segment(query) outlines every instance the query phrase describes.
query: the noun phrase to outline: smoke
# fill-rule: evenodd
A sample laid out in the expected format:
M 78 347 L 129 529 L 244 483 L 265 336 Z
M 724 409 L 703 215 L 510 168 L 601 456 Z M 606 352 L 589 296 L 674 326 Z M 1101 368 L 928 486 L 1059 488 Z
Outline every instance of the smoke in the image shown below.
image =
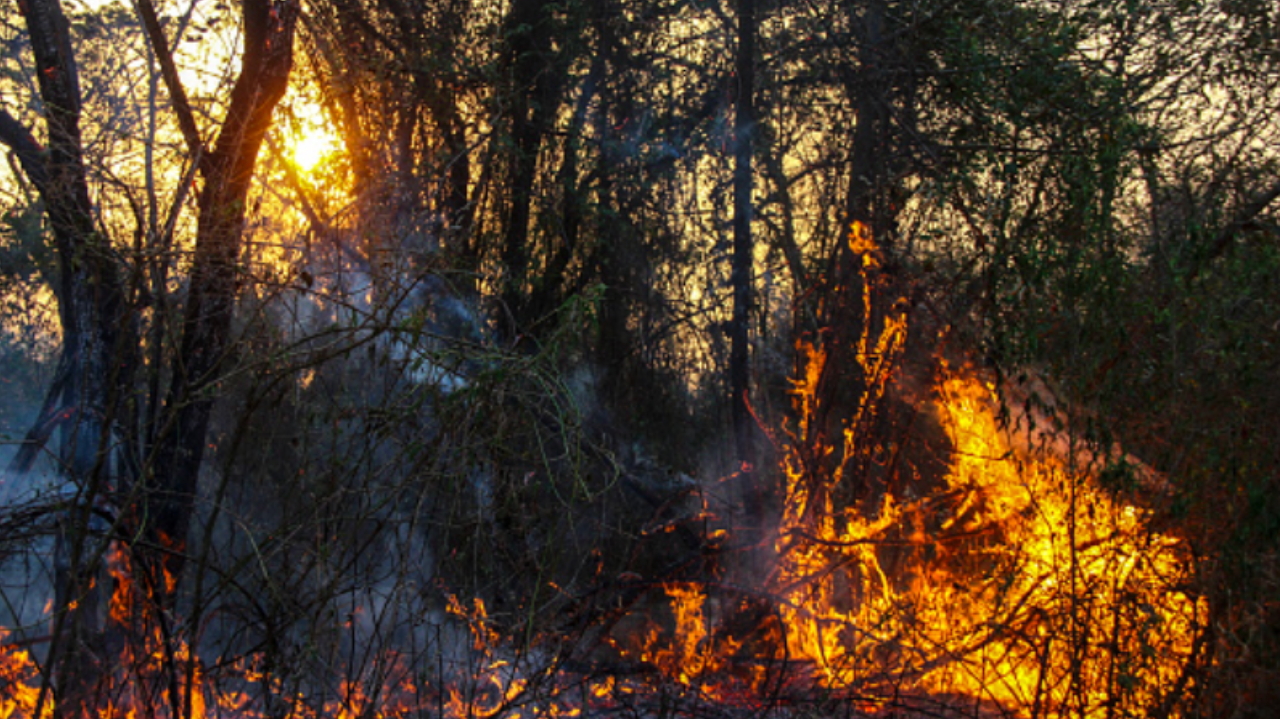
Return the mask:
M 14 447 L 5 446 L 3 467 L 0 471 L 0 624 L 19 640 L 31 635 L 40 635 L 47 631 L 49 602 L 53 596 L 56 523 L 62 512 L 56 508 L 66 499 L 67 491 L 58 492 L 60 483 L 53 463 L 41 458 L 31 471 L 19 474 L 8 470 Z
M 45 351 L 43 341 L 30 337 L 29 327 L 16 331 L 12 325 L 0 332 L 0 385 L 4 398 L 0 405 L 0 625 L 17 632 L 20 637 L 29 631 L 37 634 L 45 630 L 41 622 L 45 616 L 46 602 L 52 595 L 52 513 L 42 509 L 56 503 L 60 483 L 56 464 L 45 451 L 39 453 L 30 471 L 18 473 L 11 465 L 28 432 L 38 420 L 44 397 L 53 374 L 53 353 Z
M 476 307 L 466 301 L 437 274 L 425 274 L 410 285 L 404 302 L 398 304 L 390 318 L 392 330 L 383 345 L 390 358 L 405 367 L 409 381 L 417 385 L 434 385 L 446 394 L 465 388 L 469 377 L 480 369 L 488 334 L 486 324 Z

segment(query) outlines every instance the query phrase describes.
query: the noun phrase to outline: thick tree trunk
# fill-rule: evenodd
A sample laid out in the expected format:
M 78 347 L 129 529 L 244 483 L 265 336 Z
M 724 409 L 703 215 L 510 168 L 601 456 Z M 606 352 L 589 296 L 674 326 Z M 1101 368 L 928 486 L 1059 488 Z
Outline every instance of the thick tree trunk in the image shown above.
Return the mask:
M 893 100 L 889 85 L 892 69 L 886 66 L 894 59 L 884 38 L 885 7 L 882 0 L 868 0 L 858 21 L 858 37 L 859 57 L 858 67 L 846 78 L 846 91 L 855 103 L 856 116 L 846 209 L 847 223 L 859 222 L 868 227 L 878 242 L 886 242 L 888 211 L 881 200 L 888 188 L 888 157 L 891 150 L 892 130 L 890 122 L 890 104 Z M 849 261 L 852 253 L 845 253 L 841 259 Z
M 624 402 L 629 389 L 627 368 L 633 347 L 633 340 L 628 321 L 633 290 L 625 268 L 624 244 L 630 242 L 631 229 L 620 211 L 615 175 L 623 160 L 619 155 L 618 142 L 604 142 L 601 147 L 596 166 L 589 174 L 595 174 L 594 190 L 593 233 L 596 239 L 590 256 L 596 279 L 603 285 L 597 325 L 596 358 L 604 373 L 602 383 L 605 394 L 613 402 Z M 592 89 L 599 97 L 592 120 L 595 136 L 614 139 L 614 128 L 626 113 L 626 107 L 619 111 L 617 85 L 607 81 L 623 61 L 618 55 L 621 44 L 615 23 L 620 11 L 617 3 L 606 0 L 594 0 L 591 7 L 591 21 L 598 43 L 591 73 L 600 79 Z
M 6 113 L 0 125 L 0 139 L 12 147 L 46 205 L 59 262 L 59 281 L 56 290 L 64 339 L 59 373 L 31 438 L 43 444 L 55 426 L 61 430 L 59 458 L 72 497 L 59 523 L 55 562 L 55 635 L 48 658 L 61 716 L 86 716 L 105 663 L 103 627 L 99 609 L 105 584 L 99 576 L 105 539 L 90 534 L 93 506 L 116 489 L 108 460 L 112 426 L 120 395 L 116 388 L 127 383 L 131 365 L 120 273 L 109 241 L 97 233 L 90 201 L 80 133 L 80 91 L 68 23 L 58 0 L 31 0 L 19 4 L 28 28 L 45 115 L 48 146 L 45 154 L 27 130 Z
M 197 239 L 186 307 L 180 353 L 166 408 L 168 421 L 157 443 L 153 486 L 148 496 L 148 537 L 162 546 L 151 571 L 163 570 L 176 579 L 182 570 L 185 541 L 192 514 L 211 410 L 218 391 L 219 376 L 229 357 L 232 318 L 240 272 L 238 263 L 248 194 L 259 149 L 269 129 L 275 107 L 286 91 L 292 64 L 292 48 L 299 7 L 296 0 L 244 0 L 244 49 L 241 72 L 232 90 L 230 105 L 205 171 L 205 183 L 199 198 Z M 162 575 L 155 574 L 156 587 L 166 586 Z

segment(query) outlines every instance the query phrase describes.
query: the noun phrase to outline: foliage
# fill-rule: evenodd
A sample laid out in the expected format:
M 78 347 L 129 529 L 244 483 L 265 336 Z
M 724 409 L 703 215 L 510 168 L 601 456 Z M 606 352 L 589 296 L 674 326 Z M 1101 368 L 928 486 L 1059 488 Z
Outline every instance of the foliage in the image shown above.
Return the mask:
M 88 208 L 76 239 L 94 251 L 67 252 L 31 171 L 54 161 L 29 30 L 4 22 L 0 108 L 31 140 L 4 124 L 11 168 L 0 235 L 0 361 L 8 436 L 40 430 L 53 458 L 78 442 L 65 417 L 103 423 L 76 471 L 50 461 L 56 490 L 5 510 L 7 568 L 56 554 L 67 559 L 24 586 L 33 597 L 73 564 L 87 587 L 130 587 L 114 560 L 164 586 L 146 554 L 189 563 L 169 599 L 162 588 L 137 601 L 130 621 L 99 626 L 102 644 L 169 637 L 162 670 L 137 662 L 139 685 L 172 698 L 193 676 L 176 643 L 223 666 L 256 657 L 282 685 L 258 690 L 263 714 L 287 715 L 277 698 L 353 678 L 352 665 L 391 672 L 379 648 L 411 646 L 415 660 L 486 661 L 468 675 L 503 682 L 494 643 L 472 650 L 458 627 L 515 638 L 523 661 L 624 662 L 620 633 L 654 597 L 699 596 L 722 626 L 701 636 L 703 647 L 743 636 L 734 623 L 773 627 L 793 588 L 764 594 L 751 572 L 776 570 L 759 515 L 742 528 L 743 506 L 765 495 L 783 521 L 788 432 L 813 487 L 835 478 L 823 520 L 875 523 L 885 502 L 948 513 L 976 494 L 943 481 L 958 449 L 937 412 L 938 367 L 981 365 L 997 373 L 1008 424 L 1045 445 L 1075 447 L 1104 490 L 1070 510 L 1141 509 L 1134 539 L 1176 537 L 1191 549 L 1185 591 L 1205 600 L 1211 619 L 1193 633 L 1186 673 L 1153 690 L 1154 621 L 1138 594 L 1110 597 L 1143 672 L 1094 677 L 1126 711 L 1168 716 L 1262 711 L 1266 679 L 1280 672 L 1278 443 L 1275 344 L 1280 341 L 1275 8 L 1253 0 L 756 2 L 756 28 L 741 28 L 733 3 L 662 0 L 512 0 L 506 3 L 317 0 L 301 20 L 300 66 L 243 197 L 210 210 L 194 191 L 233 99 L 231 51 L 244 42 L 226 4 L 157 7 L 202 145 L 191 141 L 136 6 L 68 7 L 69 39 L 78 60 Z M 110 401 L 81 401 L 52 368 L 75 297 L 59 284 L 92 264 L 119 281 L 118 314 L 99 319 L 112 344 Z M 741 468 L 730 440 L 729 337 L 751 337 L 750 410 L 760 431 L 759 468 Z M 1048 620 L 1011 608 L 997 624 L 1028 632 L 1004 645 L 1053 665 L 1036 626 L 1074 632 L 1098 598 L 1057 588 Z M 210 290 L 198 210 L 246 213 Z M 733 315 L 732 224 L 753 212 L 750 313 Z M 1018 568 L 984 564 L 977 541 L 963 559 L 978 594 L 1010 598 Z M 737 123 L 735 58 L 748 34 L 756 39 L 754 125 Z M 187 548 L 145 530 L 164 503 L 191 503 Z M 752 201 L 734 203 L 735 132 L 750 132 Z M 164 445 L 186 432 L 204 456 L 175 484 Z M 337 150 L 310 169 L 290 155 L 306 132 L 330 132 Z M 826 548 L 820 582 L 859 584 L 851 551 Z M 5 608 L 24 635 L 75 610 L 43 612 L 34 600 Z M 850 660 L 911 673 L 891 641 Z M 217 343 L 183 339 L 216 314 L 229 328 Z M 75 551 L 55 528 L 74 512 L 85 529 Z M 906 321 L 902 336 L 878 349 L 865 342 Z M 811 412 L 791 401 L 797 382 L 812 390 Z M 842 606 L 841 633 L 866 629 Z M 212 406 L 207 427 L 178 418 Z M 664 623 L 693 622 L 664 604 Z M 917 542 L 896 526 L 879 539 Z M 933 536 L 944 519 L 918 521 Z

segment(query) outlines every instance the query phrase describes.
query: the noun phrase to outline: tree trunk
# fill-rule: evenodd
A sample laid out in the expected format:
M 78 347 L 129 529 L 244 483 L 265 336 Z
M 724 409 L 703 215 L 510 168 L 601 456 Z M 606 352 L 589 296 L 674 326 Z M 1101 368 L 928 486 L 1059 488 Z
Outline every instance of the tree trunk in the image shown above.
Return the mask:
M 511 137 L 514 147 L 510 153 L 509 174 L 509 202 L 502 248 L 502 259 L 505 273 L 501 296 L 510 320 L 506 328 L 509 340 L 538 318 L 530 316 L 527 288 L 530 277 L 530 261 L 533 256 L 530 246 L 529 229 L 539 154 L 544 136 L 553 121 L 559 105 L 562 83 L 553 45 L 551 13 L 554 5 L 548 0 L 515 0 L 507 20 L 508 50 L 512 74 L 510 123 Z M 561 42 L 571 44 L 571 39 L 561 38 Z
M 868 390 L 856 355 L 861 337 L 874 332 L 881 313 L 867 307 L 863 271 L 865 250 L 854 240 L 855 224 L 868 233 L 886 255 L 892 253 L 889 236 L 893 210 L 886 200 L 891 180 L 889 159 L 894 136 L 890 120 L 892 63 L 896 60 L 884 36 L 885 7 L 882 0 L 867 0 L 854 20 L 858 42 L 857 65 L 846 70 L 846 90 L 855 107 L 856 115 L 845 213 L 846 239 L 839 243 L 828 272 L 822 304 L 819 313 L 821 360 L 807 432 L 803 440 L 802 459 L 815 507 L 824 503 L 836 475 L 855 483 L 849 488 L 852 499 L 864 498 L 870 490 L 868 478 L 854 471 L 836 472 L 851 459 L 842 453 L 844 424 Z M 873 303 L 885 308 L 893 303 L 893 297 L 872 297 Z
M 89 533 L 94 506 L 117 489 L 108 458 L 112 427 L 121 393 L 116 390 L 130 381 L 129 323 L 124 322 L 124 301 L 119 271 L 109 240 L 96 232 L 84 164 L 80 128 L 81 97 L 67 20 L 58 0 L 31 0 L 19 4 L 29 31 L 48 135 L 48 150 L 44 154 L 30 133 L 6 113 L 0 125 L 0 138 L 14 150 L 45 204 L 59 261 L 60 278 L 55 288 L 64 336 L 58 376 L 37 422 L 32 438 L 43 443 L 55 426 L 61 429 L 59 460 L 73 497 L 60 520 L 55 555 L 55 635 L 48 658 L 60 716 L 86 716 L 105 663 L 103 627 L 99 609 L 105 584 L 99 576 L 105 539 Z
M 730 281 L 733 299 L 730 329 L 730 354 L 729 367 L 731 415 L 737 455 L 745 480 L 745 506 L 748 524 L 757 528 L 762 526 L 764 518 L 763 494 L 754 476 L 755 457 L 753 423 L 749 402 L 749 330 L 752 299 L 753 243 L 751 231 L 753 179 L 752 175 L 753 143 L 756 126 L 754 103 L 754 60 L 756 27 L 755 0 L 738 0 L 735 117 L 734 129 L 735 137 L 733 244 Z
M 286 89 L 292 65 L 292 48 L 299 7 L 296 0 L 244 0 L 244 49 L 241 72 L 232 90 L 230 105 L 205 172 L 205 181 L 199 200 L 197 239 L 184 320 L 180 353 L 166 408 L 168 417 L 164 433 L 159 437 L 154 468 L 154 486 L 148 496 L 148 537 L 162 546 L 150 568 L 157 587 L 167 586 L 162 571 L 174 579 L 181 574 L 186 536 L 192 514 L 211 410 L 217 393 L 219 376 L 229 357 L 231 324 L 240 272 L 238 264 L 248 194 L 259 149 L 271 124 L 273 111 Z

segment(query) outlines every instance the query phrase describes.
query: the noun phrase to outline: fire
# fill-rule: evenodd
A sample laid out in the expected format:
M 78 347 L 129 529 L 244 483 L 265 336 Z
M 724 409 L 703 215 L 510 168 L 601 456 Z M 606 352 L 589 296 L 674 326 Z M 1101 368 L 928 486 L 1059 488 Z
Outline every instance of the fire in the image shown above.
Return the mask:
M 955 448 L 953 465 L 937 495 L 900 504 L 887 494 L 875 519 L 845 511 L 840 532 L 834 515 L 818 522 L 804 520 L 798 509 L 789 510 L 788 525 L 813 532 L 788 550 L 782 582 L 787 587 L 787 651 L 810 660 L 828 688 L 867 688 L 882 680 L 909 678 L 909 687 L 938 694 L 963 694 L 1008 708 L 1045 715 L 1104 716 L 1116 702 L 1139 707 L 1156 705 L 1192 657 L 1192 642 L 1208 608 L 1180 588 L 1186 581 L 1188 556 L 1178 539 L 1146 529 L 1147 511 L 1113 500 L 1070 466 L 1068 458 L 1021 455 L 997 421 L 993 392 L 975 378 L 954 375 L 939 387 L 940 418 Z M 799 507 L 806 492 L 801 477 L 792 476 L 792 507 Z M 893 575 L 884 569 L 886 556 L 910 554 Z M 932 530 L 921 536 L 920 515 L 932 511 Z
M 1000 620 L 1006 631 L 987 631 L 988 654 L 1000 656 L 996 675 L 981 683 L 972 659 L 951 670 L 946 680 L 1004 703 L 1022 702 L 1029 695 L 1042 706 L 1101 716 L 1117 696 L 1141 706 L 1156 706 L 1191 658 L 1193 638 L 1206 619 L 1207 605 L 1186 593 L 1188 556 L 1179 539 L 1148 530 L 1149 512 L 1110 498 L 1066 459 L 1050 456 L 1019 461 L 994 420 L 994 400 L 989 390 L 973 380 L 952 378 L 941 388 L 946 413 L 943 420 L 957 447 L 957 459 L 948 483 L 981 498 L 981 507 L 960 531 L 975 525 L 1003 527 L 1010 559 L 1017 570 L 1013 587 L 999 592 L 988 586 L 985 613 Z M 1074 651 L 1051 652 L 1053 641 L 1069 645 Z M 996 602 L 1015 598 L 1016 605 L 1001 608 Z M 944 531 L 953 530 L 958 517 L 945 523 Z
M 805 369 L 794 385 L 795 425 L 779 471 L 785 482 L 780 516 L 769 544 L 773 565 L 738 583 L 718 575 L 656 582 L 620 611 L 632 620 L 601 629 L 596 644 L 644 671 L 611 673 L 580 670 L 592 657 L 563 635 L 539 646 L 531 630 L 518 643 L 503 635 L 481 599 L 448 598 L 448 613 L 470 640 L 457 642 L 447 670 L 439 647 L 433 681 L 425 681 L 423 658 L 383 648 L 372 662 L 337 678 L 315 699 L 266 670 L 256 654 L 206 661 L 192 647 L 194 629 L 173 632 L 177 617 L 154 618 L 157 603 L 134 573 L 127 549 L 115 544 L 105 560 L 112 587 L 107 624 L 124 639 L 99 712 L 102 718 L 395 719 L 430 715 L 445 719 L 562 719 L 623 711 L 632 716 L 640 697 L 659 696 L 658 715 L 681 713 L 665 703 L 670 696 L 752 709 L 793 700 L 799 690 L 845 700 L 867 715 L 955 702 L 971 713 L 1039 717 L 1140 715 L 1171 706 L 1170 697 L 1188 688 L 1209 617 L 1206 602 L 1192 593 L 1191 554 L 1178 537 L 1152 529 L 1153 509 L 1097 485 L 1098 453 L 1018 434 L 1001 422 L 998 389 L 974 369 L 940 364 L 937 383 L 922 410 L 934 413 L 948 446 L 946 470 L 908 491 L 841 492 L 841 483 L 862 481 L 855 458 L 885 453 L 871 426 L 899 365 L 908 333 L 903 309 L 872 317 L 878 251 L 869 234 L 857 228 L 849 241 L 862 260 L 864 328 L 877 327 L 853 341 L 851 368 L 829 367 L 829 348 L 801 345 Z M 29 650 L 0 629 L 0 719 L 55 716 L 55 699 Z M 822 377 L 834 369 L 860 373 L 862 394 L 846 411 L 837 447 L 824 446 Z M 710 546 L 729 546 L 733 527 L 718 526 L 704 496 L 699 517 Z M 642 576 L 626 572 L 627 585 L 642 585 Z M 173 594 L 175 578 L 164 576 L 165 590 Z
M 0 628 L 0 719 L 17 719 L 36 716 L 36 708 L 39 702 L 39 678 L 37 669 L 27 649 L 10 642 L 11 633 Z M 52 717 L 52 707 L 46 704 L 41 711 L 41 718 Z
M 671 584 L 666 589 L 666 595 L 670 602 L 675 615 L 675 627 L 674 636 L 679 639 L 673 646 L 656 648 L 645 654 L 642 658 L 659 666 L 674 667 L 676 674 L 672 678 L 687 687 L 706 670 L 710 657 L 707 649 L 708 625 L 704 616 L 705 592 L 693 585 Z
M 783 467 L 786 482 L 783 509 L 774 544 L 777 560 L 761 594 L 770 598 L 780 619 L 776 641 L 751 644 L 756 662 L 783 662 L 827 691 L 857 699 L 863 712 L 890 711 L 930 698 L 965 697 L 995 713 L 1044 717 L 1143 714 L 1165 705 L 1170 693 L 1186 689 L 1209 611 L 1204 600 L 1190 593 L 1191 555 L 1178 537 L 1151 529 L 1152 510 L 1101 489 L 1094 480 L 1100 456 L 1093 451 L 1017 435 L 1000 421 L 997 389 L 974 370 L 942 364 L 930 404 L 950 444 L 949 469 L 920 495 L 884 492 L 842 507 L 840 486 L 859 465 L 848 459 L 882 451 L 870 423 L 897 367 L 906 337 L 905 315 L 891 313 L 855 342 L 854 353 L 865 391 L 844 422 L 840 448 L 804 445 L 823 430 L 809 424 L 822 415 L 820 382 L 829 362 L 826 350 L 803 344 L 804 371 L 794 385 L 797 423 Z M 672 617 L 667 625 L 648 629 L 633 655 L 659 668 L 668 679 L 724 701 L 739 695 L 726 686 L 743 644 L 717 628 L 705 587 L 694 583 L 663 584 Z M 855 229 L 850 245 L 862 258 L 864 327 L 871 327 L 878 251 L 867 232 Z M 763 695 L 766 675 L 751 672 L 750 691 Z M 814 468 L 829 457 L 844 458 L 827 471 Z
M 1149 511 L 1113 498 L 1096 486 L 1081 458 L 1096 459 L 1093 454 L 1020 446 L 997 419 L 998 397 L 976 373 L 951 370 L 944 363 L 935 401 L 938 417 L 953 447 L 950 469 L 938 487 L 926 496 L 906 500 L 886 492 L 875 509 L 833 506 L 834 489 L 844 478 L 839 467 L 825 483 L 811 476 L 798 449 L 788 455 L 786 501 L 777 543 L 781 564 L 773 585 L 782 596 L 787 655 L 806 659 L 823 686 L 873 695 L 879 686 L 896 696 L 908 690 L 942 696 L 960 694 L 1010 710 L 1042 716 L 1094 716 L 1158 706 L 1194 657 L 1194 638 L 1208 615 L 1204 601 L 1187 594 L 1189 555 L 1177 538 L 1149 530 Z M 890 315 L 874 344 L 864 334 L 856 353 L 868 390 L 845 426 L 844 454 L 874 451 L 856 430 L 887 385 L 888 373 L 905 335 L 905 320 Z M 805 346 L 806 371 L 795 387 L 801 438 L 810 436 L 806 423 L 815 413 L 818 381 L 827 358 L 822 351 Z M 875 247 L 865 232 L 854 231 L 852 241 L 864 255 L 864 288 L 870 293 Z

